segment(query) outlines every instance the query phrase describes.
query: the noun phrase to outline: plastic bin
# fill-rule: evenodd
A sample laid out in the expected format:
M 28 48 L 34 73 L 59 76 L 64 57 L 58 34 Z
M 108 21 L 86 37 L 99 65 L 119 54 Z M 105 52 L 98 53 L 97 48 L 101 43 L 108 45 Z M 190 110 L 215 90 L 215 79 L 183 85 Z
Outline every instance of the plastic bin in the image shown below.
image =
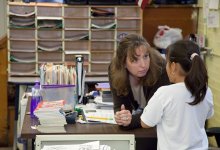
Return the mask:
M 62 100 L 66 100 L 66 105 L 71 106 L 71 108 L 75 108 L 75 104 L 76 105 L 78 100 L 76 94 L 76 86 L 74 85 L 42 85 L 42 94 L 43 100 L 50 101 Z

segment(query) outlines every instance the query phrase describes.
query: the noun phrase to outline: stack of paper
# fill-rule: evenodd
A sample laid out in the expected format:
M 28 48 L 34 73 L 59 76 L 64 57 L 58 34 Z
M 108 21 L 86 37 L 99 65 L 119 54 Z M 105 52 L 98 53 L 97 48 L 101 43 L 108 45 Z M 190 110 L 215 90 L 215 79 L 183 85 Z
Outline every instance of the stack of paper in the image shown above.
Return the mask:
M 112 94 L 110 89 L 110 85 L 107 81 L 105 84 L 105 82 L 103 83 L 97 83 L 96 88 L 100 93 L 101 97 L 102 97 L 102 101 L 100 99 L 99 101 L 99 97 L 97 103 L 100 103 L 100 101 L 103 103 L 103 101 L 105 105 L 105 101 L 106 102 L 110 102 L 111 103 L 106 103 L 107 104 L 108 105 L 112 105 L 113 99 Z
M 62 112 L 62 107 L 64 107 L 64 100 L 60 100 L 58 101 L 43 101 L 40 103 L 39 103 L 37 108 L 35 109 L 34 114 L 39 120 L 40 124 L 43 126 L 65 126 L 63 125 L 67 124 L 65 117 L 65 116 Z
M 111 101 L 107 102 L 105 102 L 103 101 L 103 97 L 101 96 L 97 96 L 94 100 L 95 104 L 96 102 L 96 107 L 100 109 L 103 109 L 101 108 L 106 109 L 113 109 L 113 101 L 109 102 Z
M 112 108 L 112 110 L 104 109 L 83 109 L 84 116 L 86 121 L 88 122 L 86 123 L 103 123 L 116 124 L 114 117 L 114 112 Z
M 89 142 L 81 144 L 69 145 L 46 145 L 41 149 L 44 150 L 58 150 L 56 149 L 63 150 L 111 150 L 111 147 L 107 145 L 100 145 L 100 141 L 92 141 L 94 142 Z

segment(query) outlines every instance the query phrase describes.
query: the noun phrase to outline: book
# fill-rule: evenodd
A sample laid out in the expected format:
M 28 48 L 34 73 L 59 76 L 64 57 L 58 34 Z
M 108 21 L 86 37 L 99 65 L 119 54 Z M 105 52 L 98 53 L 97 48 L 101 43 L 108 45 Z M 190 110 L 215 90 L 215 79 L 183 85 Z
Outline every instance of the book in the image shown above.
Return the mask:
M 65 126 L 63 125 L 67 124 L 65 116 L 65 114 L 62 109 L 66 103 L 65 100 L 60 100 L 56 101 L 43 101 L 38 104 L 36 109 L 34 110 L 34 114 L 39 120 L 41 126 Z

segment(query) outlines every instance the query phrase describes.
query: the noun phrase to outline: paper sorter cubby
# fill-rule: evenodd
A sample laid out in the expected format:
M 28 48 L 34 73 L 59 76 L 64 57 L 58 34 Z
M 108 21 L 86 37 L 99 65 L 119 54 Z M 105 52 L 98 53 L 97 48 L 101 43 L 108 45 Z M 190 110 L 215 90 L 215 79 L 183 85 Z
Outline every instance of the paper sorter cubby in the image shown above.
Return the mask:
M 43 63 L 52 62 L 56 64 L 62 64 L 75 65 L 75 55 L 80 54 L 84 56 L 84 65 L 89 75 L 107 75 L 108 66 L 116 50 L 118 41 L 125 36 L 133 33 L 142 34 L 142 11 L 137 5 L 96 5 L 70 5 L 55 3 L 34 3 L 12 2 L 8 2 L 8 51 L 8 68 L 9 76 L 37 76 L 39 73 L 39 68 Z

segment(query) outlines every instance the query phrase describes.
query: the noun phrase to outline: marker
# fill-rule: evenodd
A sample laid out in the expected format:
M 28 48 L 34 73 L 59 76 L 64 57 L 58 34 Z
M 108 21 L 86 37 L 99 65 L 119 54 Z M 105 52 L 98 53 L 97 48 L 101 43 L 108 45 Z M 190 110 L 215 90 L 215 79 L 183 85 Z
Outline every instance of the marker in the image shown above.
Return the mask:
M 113 118 L 101 117 L 90 116 L 86 118 L 92 119 L 103 120 L 113 120 Z

